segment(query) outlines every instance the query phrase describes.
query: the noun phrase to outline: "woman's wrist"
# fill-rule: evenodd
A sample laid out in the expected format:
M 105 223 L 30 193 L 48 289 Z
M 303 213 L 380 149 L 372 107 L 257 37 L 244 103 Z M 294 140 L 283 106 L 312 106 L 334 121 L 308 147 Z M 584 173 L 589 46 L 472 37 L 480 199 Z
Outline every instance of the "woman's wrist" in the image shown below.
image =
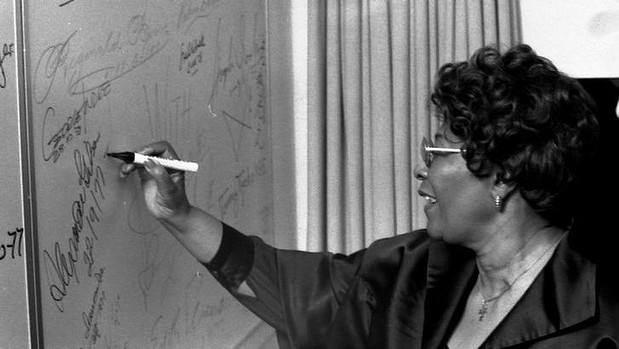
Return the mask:
M 192 212 L 195 208 L 187 202 L 187 204 L 178 209 L 172 214 L 167 217 L 161 218 L 160 217 L 160 221 L 165 225 L 171 227 L 179 233 L 183 234 L 189 230 L 191 225 L 190 220 L 191 220 Z
M 218 250 L 222 240 L 223 232 L 222 230 L 223 226 L 219 220 L 210 214 L 195 206 L 189 206 L 187 210 L 180 211 L 174 215 L 164 220 L 160 220 L 164 227 L 172 233 L 194 256 L 199 261 L 203 263 L 207 263 L 214 257 Z

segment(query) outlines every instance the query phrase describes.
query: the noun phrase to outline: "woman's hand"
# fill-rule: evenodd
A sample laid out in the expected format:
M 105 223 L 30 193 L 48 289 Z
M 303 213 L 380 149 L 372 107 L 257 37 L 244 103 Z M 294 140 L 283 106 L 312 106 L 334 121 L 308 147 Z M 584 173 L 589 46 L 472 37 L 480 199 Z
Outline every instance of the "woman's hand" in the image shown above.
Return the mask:
M 143 166 L 138 166 L 134 164 L 124 164 L 121 168 L 120 173 L 121 177 L 125 177 L 137 169 L 140 178 L 146 203 L 149 210 L 154 217 L 158 219 L 177 226 L 189 212 L 191 208 L 186 195 L 184 172 L 167 169 L 153 161 L 148 161 Z M 179 159 L 177 154 L 169 143 L 165 141 L 160 141 L 148 145 L 136 151 L 138 153 L 150 156 L 172 159 Z

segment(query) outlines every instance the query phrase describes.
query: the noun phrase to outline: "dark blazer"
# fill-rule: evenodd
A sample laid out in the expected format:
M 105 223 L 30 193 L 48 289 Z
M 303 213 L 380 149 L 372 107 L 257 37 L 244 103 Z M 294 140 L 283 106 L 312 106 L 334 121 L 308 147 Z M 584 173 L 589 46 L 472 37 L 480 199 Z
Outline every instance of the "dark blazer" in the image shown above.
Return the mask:
M 446 348 L 446 343 L 463 311 L 467 296 L 475 283 L 477 272 L 473 254 L 470 250 L 430 239 L 424 230 L 376 241 L 368 248 L 347 256 L 339 254 L 303 252 L 275 249 L 256 237 L 247 237 L 226 226 L 222 245 L 217 255 L 207 267 L 220 282 L 243 304 L 276 329 L 280 348 Z M 617 348 L 619 341 L 619 289 L 614 281 L 619 274 L 597 264 L 577 251 L 567 237 L 557 248 L 552 258 L 521 299 L 485 342 L 481 348 Z M 234 290 L 245 280 L 255 293 L 256 297 L 243 296 Z

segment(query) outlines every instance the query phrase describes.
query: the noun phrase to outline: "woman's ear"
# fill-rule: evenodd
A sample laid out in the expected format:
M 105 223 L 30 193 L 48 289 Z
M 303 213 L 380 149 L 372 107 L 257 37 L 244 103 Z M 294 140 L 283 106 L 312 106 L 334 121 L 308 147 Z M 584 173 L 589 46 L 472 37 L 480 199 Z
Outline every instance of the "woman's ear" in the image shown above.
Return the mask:
M 507 184 L 504 182 L 495 182 L 495 183 L 492 188 L 492 193 L 493 197 L 499 196 L 503 199 L 505 199 L 512 194 L 512 193 L 515 189 L 515 185 L 513 184 Z

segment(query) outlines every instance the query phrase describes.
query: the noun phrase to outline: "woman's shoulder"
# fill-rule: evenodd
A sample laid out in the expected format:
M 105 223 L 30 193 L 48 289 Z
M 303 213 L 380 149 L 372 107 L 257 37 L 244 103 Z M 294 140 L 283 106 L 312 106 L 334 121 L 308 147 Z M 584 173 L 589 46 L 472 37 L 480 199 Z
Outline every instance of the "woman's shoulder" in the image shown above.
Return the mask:
M 399 278 L 406 277 L 414 277 L 411 273 L 416 274 L 420 277 L 425 277 L 427 265 L 429 248 L 431 240 L 425 229 L 421 229 L 407 233 L 377 240 L 370 245 L 365 252 L 359 275 L 369 284 L 374 288 L 378 288 L 384 291 L 385 288 L 390 288 Z
M 392 257 L 395 256 L 390 252 L 397 252 L 395 251 L 405 252 L 422 249 L 427 249 L 430 238 L 426 229 L 420 229 L 414 231 L 376 240 L 368 248 L 368 252 L 371 253 L 377 254 L 377 257 L 385 254 L 385 252 Z

